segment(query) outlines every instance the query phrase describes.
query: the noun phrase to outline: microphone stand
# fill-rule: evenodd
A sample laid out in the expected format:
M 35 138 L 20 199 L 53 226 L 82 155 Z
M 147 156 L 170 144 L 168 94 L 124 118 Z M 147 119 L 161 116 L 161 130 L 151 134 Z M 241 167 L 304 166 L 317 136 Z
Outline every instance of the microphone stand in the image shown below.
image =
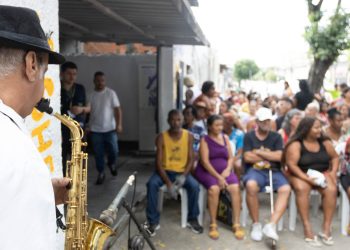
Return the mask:
M 122 199 L 121 203 L 122 205 L 128 213 L 129 213 L 130 217 L 136 225 L 139 231 L 142 235 L 148 244 L 149 246 L 152 250 L 156 250 L 156 249 L 153 243 L 150 239 L 150 237 L 149 235 L 140 224 L 137 220 L 135 215 L 130 206 L 126 200 L 127 199 L 123 198 Z

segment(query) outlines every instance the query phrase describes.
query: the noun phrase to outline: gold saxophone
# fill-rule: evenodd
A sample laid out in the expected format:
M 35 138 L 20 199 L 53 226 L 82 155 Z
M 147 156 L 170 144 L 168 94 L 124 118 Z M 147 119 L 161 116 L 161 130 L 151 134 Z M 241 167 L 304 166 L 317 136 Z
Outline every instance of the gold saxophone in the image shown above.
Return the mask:
M 56 117 L 64 125 L 68 127 L 71 133 L 72 151 L 71 160 L 67 162 L 66 177 L 71 180 L 70 187 L 68 195 L 66 221 L 65 242 L 65 250 L 102 250 L 107 238 L 115 233 L 110 227 L 95 219 L 88 218 L 87 205 L 87 166 L 88 154 L 82 151 L 82 146 L 86 146 L 88 144 L 82 141 L 83 135 L 83 131 L 78 122 L 66 115 L 61 115 L 53 112 L 48 100 L 42 99 L 37 105 L 36 107 L 39 111 L 48 113 Z

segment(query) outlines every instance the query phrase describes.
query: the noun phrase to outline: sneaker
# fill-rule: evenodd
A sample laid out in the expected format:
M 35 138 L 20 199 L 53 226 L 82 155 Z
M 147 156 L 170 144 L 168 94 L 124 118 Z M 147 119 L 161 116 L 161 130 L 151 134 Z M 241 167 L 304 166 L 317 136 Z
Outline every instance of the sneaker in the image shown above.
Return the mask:
M 265 236 L 273 240 L 278 241 L 279 239 L 279 237 L 276 231 L 276 225 L 272 223 L 269 223 L 264 226 L 262 231 Z
M 203 233 L 203 227 L 199 225 L 198 221 L 196 220 L 198 219 L 193 219 L 195 220 L 189 220 L 187 223 L 187 227 L 189 227 L 192 231 L 193 232 L 197 234 L 199 234 Z
M 144 230 L 148 233 L 150 237 L 152 237 L 156 235 L 156 231 L 160 229 L 160 225 L 158 224 L 148 224 L 147 222 L 143 224 L 143 226 Z
M 252 240 L 257 241 L 261 241 L 263 236 L 262 231 L 262 227 L 261 223 L 254 223 L 252 226 L 251 236 Z

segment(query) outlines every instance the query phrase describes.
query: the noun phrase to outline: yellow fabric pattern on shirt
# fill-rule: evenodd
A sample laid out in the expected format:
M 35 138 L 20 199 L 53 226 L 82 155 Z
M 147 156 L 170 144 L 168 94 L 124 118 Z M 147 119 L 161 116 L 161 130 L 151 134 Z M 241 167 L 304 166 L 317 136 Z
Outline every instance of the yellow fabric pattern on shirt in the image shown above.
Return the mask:
M 182 134 L 180 139 L 178 140 L 173 140 L 170 136 L 168 132 L 169 131 L 163 132 L 164 149 L 163 147 L 163 168 L 168 171 L 180 172 L 184 172 L 188 157 L 188 131 L 184 130 L 182 130 Z

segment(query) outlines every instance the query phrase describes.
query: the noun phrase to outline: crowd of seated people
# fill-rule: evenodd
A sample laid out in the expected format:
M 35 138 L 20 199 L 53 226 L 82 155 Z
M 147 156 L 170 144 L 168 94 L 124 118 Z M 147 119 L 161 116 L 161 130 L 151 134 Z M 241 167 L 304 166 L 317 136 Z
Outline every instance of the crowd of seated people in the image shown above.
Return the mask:
M 246 202 L 252 222 L 250 233 L 250 238 L 255 241 L 261 241 L 264 237 L 279 241 L 276 226 L 287 208 L 291 191 L 295 193 L 296 203 L 304 230 L 304 242 L 311 246 L 333 245 L 332 230 L 333 215 L 336 207 L 339 182 L 350 197 L 350 101 L 350 89 L 345 87 L 342 94 L 337 96 L 332 100 L 327 100 L 320 95 L 313 95 L 309 88 L 306 80 L 299 80 L 300 91 L 294 95 L 287 82 L 282 97 L 270 96 L 262 101 L 259 94 L 230 91 L 229 98 L 220 98 L 213 82 L 208 81 L 203 84 L 201 95 L 186 103 L 184 110 L 171 110 L 168 115 L 169 129 L 159 134 L 156 139 L 156 170 L 147 183 L 147 229 L 153 237 L 160 226 L 160 214 L 157 209 L 159 189 L 165 184 L 171 197 L 177 197 L 177 187 L 184 187 L 188 193 L 188 227 L 197 234 L 204 231 L 197 219 L 199 212 L 198 200 L 200 185 L 207 189 L 209 218 L 208 236 L 215 240 L 219 238 L 220 232 L 217 221 L 217 214 L 220 192 L 226 190 L 231 198 L 233 235 L 238 241 L 247 238 L 248 234 L 240 224 L 240 216 L 242 204 L 242 188 L 246 191 Z M 264 191 L 271 183 L 277 195 L 273 212 L 264 226 L 259 218 L 259 193 Z M 315 233 L 309 218 L 310 193 L 313 189 L 319 192 L 322 198 L 323 222 L 319 232 Z M 272 172 L 272 184 L 268 177 Z M 350 236 L 350 223 L 347 231 Z

